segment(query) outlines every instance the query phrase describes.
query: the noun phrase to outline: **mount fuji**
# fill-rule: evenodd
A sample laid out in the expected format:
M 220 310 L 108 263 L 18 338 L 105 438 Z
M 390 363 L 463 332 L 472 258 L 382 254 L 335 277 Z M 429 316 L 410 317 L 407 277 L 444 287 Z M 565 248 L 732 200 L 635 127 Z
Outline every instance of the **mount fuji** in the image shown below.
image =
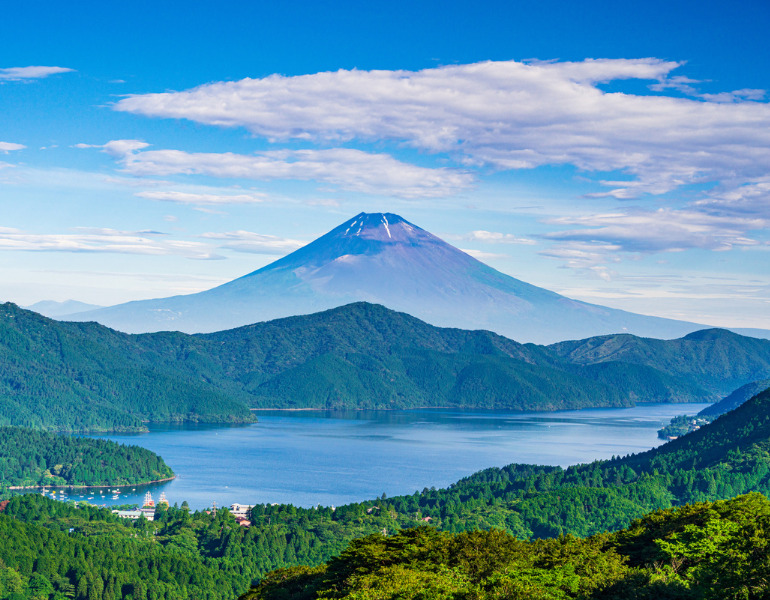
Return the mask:
M 501 273 L 397 215 L 389 213 L 360 213 L 306 246 L 258 270 L 220 286 L 195 294 L 132 302 L 66 316 L 59 319 L 96 322 L 130 333 L 177 330 L 189 333 L 211 332 L 282 317 L 311 313 L 358 301 L 377 303 L 408 313 L 433 325 L 471 329 L 487 329 L 521 342 L 547 343 L 624 332 L 646 337 L 673 338 L 701 329 L 703 325 L 636 314 L 573 300 Z

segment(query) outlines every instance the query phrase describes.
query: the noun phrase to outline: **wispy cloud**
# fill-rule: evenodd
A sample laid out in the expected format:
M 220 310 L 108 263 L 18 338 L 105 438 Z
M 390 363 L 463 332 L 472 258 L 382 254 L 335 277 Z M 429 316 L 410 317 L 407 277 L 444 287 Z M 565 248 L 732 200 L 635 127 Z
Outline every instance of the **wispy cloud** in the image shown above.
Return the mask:
M 741 89 L 730 92 L 726 92 L 714 94 L 699 94 L 700 97 L 713 102 L 739 102 L 747 100 L 754 101 L 761 101 L 766 97 L 767 91 L 760 89 Z
M 237 204 L 247 204 L 260 203 L 265 201 L 267 197 L 265 194 L 251 193 L 228 194 L 196 193 L 176 191 L 159 191 L 145 191 L 136 193 L 135 196 L 153 200 L 172 202 L 181 204 L 204 205 Z
M 568 243 L 561 244 L 540 252 L 541 255 L 564 261 L 565 267 L 581 270 L 595 270 L 599 269 L 606 270 L 606 263 L 619 262 L 618 252 L 622 247 L 612 244 L 597 242 L 572 241 Z
M 23 67 L 0 68 L 0 82 L 5 81 L 18 81 L 44 78 L 52 75 L 74 71 L 74 69 L 54 66 L 29 66 Z
M 26 232 L 12 228 L 0 227 L 0 251 L 20 251 L 43 252 L 49 251 L 70 252 L 111 253 L 151 255 L 174 255 L 197 259 L 215 259 L 221 257 L 213 253 L 210 244 L 192 241 L 168 239 L 163 233 L 154 231 L 123 231 L 106 228 L 77 228 L 74 233 L 58 234 L 39 234 Z
M 0 152 L 7 154 L 8 152 L 20 150 L 26 148 L 24 145 L 16 143 L 4 142 L 0 141 Z
M 284 255 L 298 249 L 308 243 L 303 241 L 239 230 L 240 231 L 201 234 L 201 237 L 210 240 L 215 240 L 219 242 L 219 248 L 249 253 L 279 255 Z
M 770 222 L 770 175 L 749 183 L 733 186 L 729 185 L 722 189 L 711 191 L 706 198 L 700 199 L 693 203 L 694 207 L 705 212 L 726 217 L 733 216 L 758 218 Z
M 537 243 L 536 241 L 532 239 L 519 237 L 509 233 L 493 232 L 482 230 L 477 230 L 463 236 L 463 239 L 477 241 L 486 243 L 505 244 L 512 244 L 533 245 Z
M 96 144 L 78 143 L 73 145 L 74 148 L 83 149 L 99 148 L 104 152 L 116 158 L 121 158 L 133 152 L 149 147 L 150 144 L 140 140 L 130 139 L 111 140 L 105 144 Z
M 115 103 L 116 110 L 157 117 L 183 118 L 210 125 L 245 128 L 272 141 L 296 139 L 325 143 L 354 140 L 372 141 L 390 140 L 430 152 L 448 153 L 467 167 L 486 165 L 498 169 L 524 169 L 547 165 L 569 164 L 590 172 L 624 171 L 631 181 L 605 180 L 609 195 L 622 199 L 647 194 L 663 194 L 684 185 L 727 179 L 745 183 L 765 175 L 770 161 L 770 106 L 757 100 L 761 91 L 742 90 L 728 98 L 648 96 L 605 92 L 599 85 L 621 79 L 657 80 L 660 90 L 685 88 L 698 82 L 683 76 L 670 76 L 680 63 L 648 58 L 631 60 L 611 59 L 543 63 L 493 62 L 451 66 L 415 71 L 340 71 L 290 77 L 274 75 L 265 78 L 207 84 L 187 91 L 130 96 Z
M 345 190 L 372 194 L 389 195 L 407 198 L 427 198 L 451 195 L 472 185 L 473 177 L 466 172 L 447 168 L 425 168 L 401 162 L 387 154 L 375 154 L 353 149 L 339 148 L 315 150 L 275 150 L 246 155 L 230 153 L 190 153 L 177 150 L 159 150 L 141 151 L 147 144 L 133 140 L 116 140 L 99 147 L 119 158 L 128 174 L 146 176 L 163 176 L 183 174 L 195 174 L 225 178 L 259 180 L 273 180 L 278 179 L 316 181 L 333 185 Z
M 677 210 L 670 209 L 646 210 L 637 209 L 622 212 L 553 219 L 548 222 L 559 225 L 575 225 L 581 228 L 549 233 L 544 237 L 555 240 L 590 243 L 610 244 L 612 248 L 627 252 L 640 252 L 644 253 L 668 251 L 678 251 L 696 248 L 714 250 L 729 250 L 735 247 L 752 246 L 761 243 L 745 235 L 747 231 L 766 229 L 770 224 L 769 219 L 716 216 L 689 209 Z
M 461 248 L 462 251 L 476 259 L 482 261 L 488 260 L 503 259 L 507 259 L 511 257 L 505 254 L 493 253 L 472 249 Z

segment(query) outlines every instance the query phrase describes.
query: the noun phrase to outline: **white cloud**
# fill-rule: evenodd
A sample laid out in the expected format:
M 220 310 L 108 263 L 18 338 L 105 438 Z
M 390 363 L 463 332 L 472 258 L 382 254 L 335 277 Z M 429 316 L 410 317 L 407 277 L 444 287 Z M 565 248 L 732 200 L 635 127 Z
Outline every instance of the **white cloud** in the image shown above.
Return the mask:
M 204 205 L 231 204 L 251 204 L 264 202 L 267 198 L 265 194 L 253 193 L 227 194 L 197 193 L 174 191 L 143 191 L 135 194 L 135 196 L 152 200 L 165 201 L 183 204 Z
M 30 66 L 26 67 L 0 68 L 0 81 L 18 81 L 30 79 L 40 79 L 51 75 L 69 72 L 73 72 L 73 69 L 53 66 Z
M 503 254 L 486 252 L 474 249 L 460 248 L 465 253 L 480 261 L 511 258 L 507 255 Z
M 532 245 L 536 244 L 536 241 L 531 239 L 519 237 L 511 234 L 481 230 L 475 230 L 464 236 L 464 239 L 488 243 L 518 244 L 527 245 Z
M 306 204 L 310 206 L 320 206 L 324 207 L 337 208 L 341 206 L 340 201 L 330 198 L 322 198 L 320 199 L 315 199 L 307 201 Z
M 16 143 L 4 142 L 0 142 L 0 152 L 7 154 L 8 152 L 20 150 L 26 148 L 24 145 Z
M 73 145 L 74 148 L 82 149 L 99 148 L 104 152 L 116 158 L 122 158 L 132 153 L 142 149 L 148 147 L 148 143 L 138 140 L 129 139 L 111 140 L 102 145 L 79 143 Z
M 325 143 L 352 140 L 391 140 L 430 152 L 449 152 L 465 165 L 487 165 L 499 169 L 520 169 L 548 165 L 571 164 L 582 170 L 597 172 L 624 171 L 632 181 L 606 180 L 610 196 L 621 198 L 664 193 L 683 185 L 729 178 L 744 183 L 765 175 L 770 163 L 770 105 L 756 101 L 759 91 L 732 92 L 731 103 L 655 95 L 646 96 L 603 91 L 598 84 L 629 78 L 660 82 L 660 89 L 690 85 L 694 80 L 669 74 L 680 64 L 647 57 L 635 60 L 613 59 L 545 63 L 489 62 L 412 71 L 340 71 L 290 77 L 274 75 L 265 78 L 207 84 L 187 91 L 130 96 L 115 104 L 117 110 L 157 117 L 182 118 L 223 127 L 244 127 L 271 140 L 302 139 Z
M 578 269 L 595 269 L 599 267 L 603 267 L 604 263 L 620 261 L 617 255 L 622 246 L 597 242 L 574 241 L 566 244 L 562 244 L 540 252 L 542 256 L 563 260 L 566 267 Z
M 120 158 L 127 172 L 135 175 L 164 176 L 178 174 L 196 174 L 227 178 L 261 180 L 286 179 L 319 181 L 351 191 L 411 198 L 440 197 L 454 194 L 471 185 L 473 178 L 468 173 L 446 168 L 424 168 L 401 162 L 386 154 L 374 154 L 352 149 L 340 148 L 316 150 L 280 150 L 261 152 L 251 155 L 228 153 L 189 153 L 177 150 L 157 150 L 138 152 L 146 144 L 132 140 L 119 140 L 106 143 L 103 147 Z
M 621 212 L 551 219 L 550 223 L 560 225 L 576 225 L 582 228 L 548 233 L 545 238 L 565 241 L 610 244 L 625 252 L 643 252 L 679 251 L 696 248 L 715 250 L 729 250 L 735 247 L 752 246 L 761 243 L 745 235 L 747 231 L 766 229 L 770 224 L 770 220 L 751 217 L 730 217 L 706 214 L 699 211 L 686 209 L 678 210 L 670 209 L 646 210 L 636 209 Z
M 706 198 L 696 201 L 693 206 L 710 214 L 715 214 L 725 216 L 735 216 L 754 217 L 770 221 L 770 175 L 742 185 L 728 186 L 723 189 L 710 192 Z
M 221 241 L 220 248 L 249 253 L 285 255 L 307 244 L 307 242 L 274 236 L 239 230 L 231 232 L 215 233 L 206 233 L 201 235 L 202 238 Z
M 685 76 L 672 76 L 648 87 L 654 91 L 663 92 L 668 89 L 673 89 L 680 92 L 691 95 L 697 95 L 697 91 L 691 84 L 702 83 L 698 80 L 694 80 Z
M 0 227 L 0 251 L 29 251 L 90 252 L 150 255 L 174 255 L 197 259 L 209 259 L 222 258 L 213 253 L 210 244 L 183 240 L 164 239 L 166 235 L 155 231 L 139 231 L 135 232 L 123 231 L 106 228 L 78 228 L 75 233 L 61 234 L 38 234 L 25 232 L 14 228 Z
M 699 94 L 700 97 L 713 102 L 738 102 L 746 100 L 760 101 L 764 99 L 766 95 L 766 91 L 761 89 L 742 89 L 730 92 L 726 92 L 715 94 Z

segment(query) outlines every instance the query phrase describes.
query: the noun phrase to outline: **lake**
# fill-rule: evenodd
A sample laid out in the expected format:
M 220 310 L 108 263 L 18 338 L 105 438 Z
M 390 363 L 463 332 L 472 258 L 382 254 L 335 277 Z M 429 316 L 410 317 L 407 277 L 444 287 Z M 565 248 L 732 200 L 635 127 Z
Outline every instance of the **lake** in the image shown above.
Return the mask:
M 108 492 L 91 491 L 82 495 L 98 505 L 140 502 L 148 488 L 156 501 L 163 491 L 171 504 L 187 501 L 193 509 L 242 503 L 291 503 L 298 506 L 336 505 L 387 495 L 391 496 L 447 485 L 480 469 L 516 462 L 564 466 L 646 450 L 662 443 L 655 433 L 675 415 L 696 413 L 707 404 L 663 404 L 621 409 L 597 409 L 543 413 L 517 413 L 438 410 L 331 412 L 299 411 L 259 411 L 257 424 L 236 427 L 206 426 L 153 426 L 148 434 L 103 436 L 119 442 L 139 445 L 160 454 L 178 475 L 174 481 L 150 486 L 121 487 L 118 501 Z

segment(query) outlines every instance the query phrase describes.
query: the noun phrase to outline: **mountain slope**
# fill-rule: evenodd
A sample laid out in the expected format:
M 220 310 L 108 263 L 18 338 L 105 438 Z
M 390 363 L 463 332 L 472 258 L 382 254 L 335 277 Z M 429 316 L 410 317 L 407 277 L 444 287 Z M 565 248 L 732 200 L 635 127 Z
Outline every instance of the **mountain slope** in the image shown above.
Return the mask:
M 134 333 L 176 329 L 187 333 L 210 332 L 293 315 L 306 314 L 358 301 L 377 303 L 411 314 L 434 325 L 472 329 L 487 329 L 517 340 L 543 343 L 621 332 L 671 339 L 702 328 L 696 324 L 645 316 L 576 301 L 521 281 L 493 269 L 424 230 L 391 213 L 361 213 L 306 246 L 250 274 L 207 291 L 189 295 L 133 302 L 66 317 L 77 321 L 94 320 L 119 330 Z
M 672 340 L 651 339 L 622 334 L 551 344 L 549 349 L 565 360 L 582 365 L 596 365 L 615 361 L 650 366 L 672 375 L 694 377 L 702 385 L 719 397 L 723 397 L 742 385 L 768 377 L 770 373 L 770 340 L 749 338 L 721 329 L 707 329 L 690 334 L 680 339 Z
M 252 396 L 251 406 L 337 408 L 408 408 L 422 406 L 443 406 L 524 410 L 551 410 L 597 406 L 628 406 L 637 401 L 693 401 L 711 398 L 695 381 L 664 374 L 651 367 L 618 363 L 586 366 L 569 364 L 540 346 L 522 345 L 487 331 L 469 331 L 434 327 L 411 316 L 367 303 L 357 303 L 307 316 L 292 317 L 211 334 L 169 337 L 159 334 L 146 334 L 138 338 L 151 341 L 163 361 L 176 360 L 175 366 L 238 385 Z M 171 340 L 171 346 L 157 345 L 164 340 Z
M 711 401 L 719 398 L 715 376 L 730 382 L 757 378 L 757 373 L 770 374 L 770 342 L 712 330 L 671 342 L 622 336 L 625 353 L 589 353 L 582 349 L 610 347 L 605 338 L 587 339 L 574 347 L 523 345 L 493 333 L 434 327 L 409 315 L 368 303 L 355 303 L 319 313 L 276 320 L 215 333 L 191 335 L 175 332 L 130 335 L 93 323 L 70 323 L 53 321 L 10 304 L 0 306 L 0 423 L 68 429 L 137 429 L 143 421 L 201 420 L 213 422 L 250 420 L 248 408 L 399 409 L 421 407 L 479 408 L 530 411 L 631 406 L 638 402 L 676 402 Z
M 0 425 L 13 425 L 69 431 L 134 431 L 146 429 L 144 421 L 251 422 L 253 418 L 234 392 L 223 393 L 200 378 L 158 363 L 130 336 L 93 323 L 65 323 L 52 320 L 9 303 L 0 305 Z
M 197 420 L 213 422 L 250 420 L 246 407 L 371 408 L 379 409 L 444 406 L 532 411 L 632 405 L 640 401 L 704 401 L 712 397 L 695 379 L 662 372 L 651 366 L 611 362 L 595 365 L 574 365 L 542 347 L 520 344 L 490 332 L 436 328 L 413 317 L 366 303 L 358 303 L 311 315 L 287 318 L 212 334 L 189 335 L 171 332 L 137 335 L 123 334 L 94 323 L 60 323 L 7 303 L 0 310 L 0 423 L 70 430 L 138 429 L 142 421 Z
M 69 300 L 61 302 L 47 300 L 38 302 L 33 305 L 22 307 L 36 312 L 50 318 L 62 318 L 75 313 L 101 309 L 102 306 L 84 303 L 73 300 Z
M 739 388 L 721 400 L 702 410 L 697 415 L 704 416 L 715 417 L 726 413 L 736 408 L 754 396 L 770 388 L 770 379 L 763 379 L 763 380 L 752 382 Z

